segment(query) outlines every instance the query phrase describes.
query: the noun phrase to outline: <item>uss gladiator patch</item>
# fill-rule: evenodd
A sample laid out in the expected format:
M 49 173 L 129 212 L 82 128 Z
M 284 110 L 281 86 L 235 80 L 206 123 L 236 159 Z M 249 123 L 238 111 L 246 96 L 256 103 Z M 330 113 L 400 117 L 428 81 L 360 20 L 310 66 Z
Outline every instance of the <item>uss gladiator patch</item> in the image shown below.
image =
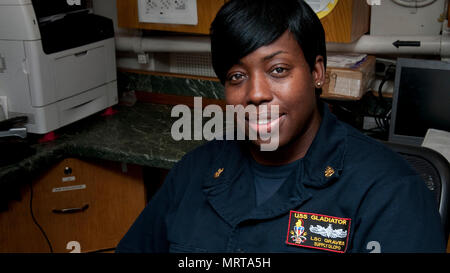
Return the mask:
M 311 248 L 340 253 L 345 253 L 347 247 L 351 223 L 351 218 L 342 218 L 312 213 L 292 211 L 291 210 L 289 220 L 289 227 L 286 242 L 287 244 L 302 247 Z

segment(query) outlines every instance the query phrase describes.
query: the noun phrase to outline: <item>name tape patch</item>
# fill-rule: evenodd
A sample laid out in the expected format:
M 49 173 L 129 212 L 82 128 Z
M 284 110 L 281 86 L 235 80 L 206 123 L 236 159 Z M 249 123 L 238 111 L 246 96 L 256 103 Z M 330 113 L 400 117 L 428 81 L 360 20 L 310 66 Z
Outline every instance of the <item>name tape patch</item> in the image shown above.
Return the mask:
M 287 244 L 297 246 L 324 250 L 334 252 L 343 253 L 346 251 L 349 237 L 351 220 L 350 218 L 342 218 L 312 213 L 292 211 L 291 210 L 289 220 L 289 227 L 286 242 Z

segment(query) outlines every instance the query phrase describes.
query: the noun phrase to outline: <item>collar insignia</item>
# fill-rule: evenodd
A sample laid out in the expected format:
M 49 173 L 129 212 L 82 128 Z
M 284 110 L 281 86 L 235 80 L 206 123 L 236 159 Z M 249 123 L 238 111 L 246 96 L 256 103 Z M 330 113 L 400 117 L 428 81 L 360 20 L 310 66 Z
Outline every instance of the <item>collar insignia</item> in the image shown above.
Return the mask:
M 214 177 L 216 179 L 221 175 L 224 170 L 224 168 L 221 168 L 219 169 L 215 172 Z
M 332 167 L 328 166 L 327 167 L 325 170 L 324 174 L 326 178 L 330 178 L 331 177 L 335 174 L 335 170 Z

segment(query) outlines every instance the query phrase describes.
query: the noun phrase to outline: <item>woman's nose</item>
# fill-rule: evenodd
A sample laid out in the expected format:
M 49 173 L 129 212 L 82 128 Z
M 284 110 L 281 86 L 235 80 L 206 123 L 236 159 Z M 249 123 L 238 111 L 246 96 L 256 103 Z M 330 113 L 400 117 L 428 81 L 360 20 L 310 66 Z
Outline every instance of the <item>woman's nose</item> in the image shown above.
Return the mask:
M 256 75 L 251 75 L 251 78 L 249 82 L 250 83 L 248 87 L 247 94 L 247 105 L 259 105 L 270 102 L 273 98 L 272 93 L 270 86 L 270 85 L 265 78 L 264 75 L 254 74 Z

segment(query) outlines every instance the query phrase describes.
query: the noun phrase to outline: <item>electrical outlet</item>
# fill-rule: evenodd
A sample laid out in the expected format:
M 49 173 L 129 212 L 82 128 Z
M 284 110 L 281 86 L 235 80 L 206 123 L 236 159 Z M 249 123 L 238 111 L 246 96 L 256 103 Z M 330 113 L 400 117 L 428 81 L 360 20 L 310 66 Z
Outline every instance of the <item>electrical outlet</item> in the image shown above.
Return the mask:
M 383 71 L 377 71 L 377 73 L 376 74 L 380 76 L 384 76 L 387 69 L 390 65 L 396 65 L 396 61 L 394 60 L 387 59 L 383 58 L 376 58 L 376 62 L 377 66 L 383 65 L 384 66 Z
M 138 59 L 138 63 L 141 64 L 148 64 L 149 62 L 149 55 L 146 53 L 140 53 L 137 55 Z

